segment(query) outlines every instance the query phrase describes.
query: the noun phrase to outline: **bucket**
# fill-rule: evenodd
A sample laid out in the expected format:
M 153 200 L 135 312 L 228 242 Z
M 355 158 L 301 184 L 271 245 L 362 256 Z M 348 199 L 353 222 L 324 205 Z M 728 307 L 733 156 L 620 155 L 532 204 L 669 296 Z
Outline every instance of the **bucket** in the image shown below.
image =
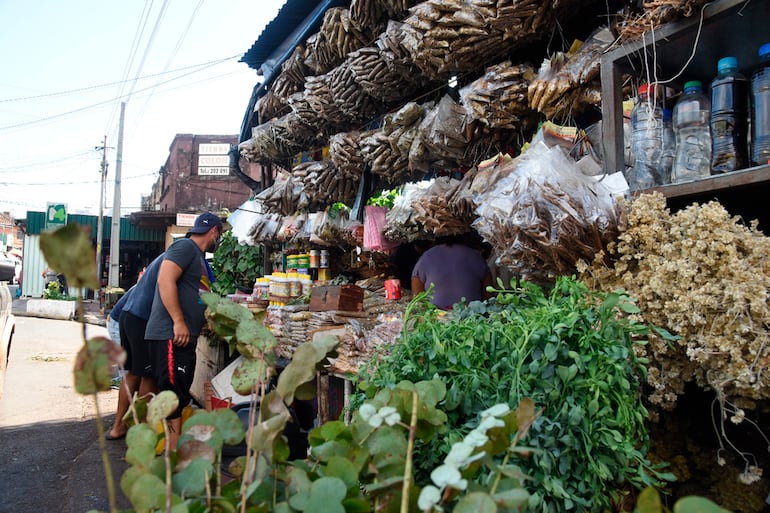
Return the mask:
M 400 280 L 396 279 L 389 279 L 384 282 L 385 291 L 387 300 L 395 300 L 401 298 L 401 289 Z

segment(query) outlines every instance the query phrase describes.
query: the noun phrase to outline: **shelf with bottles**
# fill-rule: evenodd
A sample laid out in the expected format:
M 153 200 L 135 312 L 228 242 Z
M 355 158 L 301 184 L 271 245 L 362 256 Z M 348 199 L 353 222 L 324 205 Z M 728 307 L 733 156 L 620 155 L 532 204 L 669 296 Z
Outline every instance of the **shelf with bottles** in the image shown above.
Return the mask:
M 770 1 L 748 2 L 744 0 L 719 0 L 707 4 L 702 13 L 697 12 L 689 19 L 670 23 L 645 34 L 645 38 L 623 45 L 603 55 L 601 64 L 604 168 L 607 173 L 624 170 L 623 107 L 623 80 L 626 75 L 637 77 L 637 83 L 656 81 L 680 91 L 687 80 L 698 80 L 708 85 L 716 74 L 717 63 L 720 58 L 729 55 L 737 57 L 740 71 L 748 77 L 759 61 L 757 49 L 770 40 L 765 29 L 766 21 L 770 15 Z M 749 180 L 759 183 L 770 180 L 765 165 L 733 173 L 733 177 L 717 176 L 698 181 L 655 188 L 669 196 L 694 194 L 690 191 L 716 190 L 742 185 L 742 181 Z M 746 176 L 752 173 L 760 173 L 752 178 Z

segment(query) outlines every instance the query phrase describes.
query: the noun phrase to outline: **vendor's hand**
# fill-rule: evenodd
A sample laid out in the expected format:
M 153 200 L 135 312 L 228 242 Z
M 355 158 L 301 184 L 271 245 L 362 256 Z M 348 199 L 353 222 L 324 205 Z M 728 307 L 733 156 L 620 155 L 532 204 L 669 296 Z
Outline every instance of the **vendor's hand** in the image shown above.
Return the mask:
M 191 334 L 185 322 L 175 322 L 173 328 L 174 335 L 173 342 L 174 345 L 182 347 L 186 347 L 189 343 L 191 338 Z

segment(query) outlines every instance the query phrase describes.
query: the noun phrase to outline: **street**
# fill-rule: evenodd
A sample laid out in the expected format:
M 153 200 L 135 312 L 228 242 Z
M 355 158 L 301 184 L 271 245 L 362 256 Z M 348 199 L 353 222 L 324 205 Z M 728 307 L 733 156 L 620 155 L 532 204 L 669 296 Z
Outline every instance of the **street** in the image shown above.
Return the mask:
M 83 343 L 82 325 L 75 322 L 16 316 L 16 329 L 6 377 L 4 395 L 0 403 L 0 513 L 84 513 L 89 510 L 109 511 L 105 477 L 97 435 L 96 412 L 93 397 L 79 396 L 74 389 L 72 370 L 75 356 Z M 125 453 L 125 440 L 107 443 L 118 499 L 118 507 L 129 507 L 119 488 L 119 479 L 126 465 L 122 460 Z M 107 430 L 113 419 L 117 401 L 117 390 L 98 394 L 98 405 Z M 100 326 L 86 325 L 87 336 L 106 335 L 106 329 Z

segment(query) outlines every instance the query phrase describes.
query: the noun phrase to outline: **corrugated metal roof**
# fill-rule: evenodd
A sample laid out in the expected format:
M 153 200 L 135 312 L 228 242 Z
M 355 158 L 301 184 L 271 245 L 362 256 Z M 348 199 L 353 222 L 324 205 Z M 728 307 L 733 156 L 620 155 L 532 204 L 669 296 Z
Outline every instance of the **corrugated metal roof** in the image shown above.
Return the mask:
M 155 229 L 141 228 L 130 223 L 128 218 L 120 218 L 120 240 L 125 241 L 156 242 L 165 242 L 165 227 L 162 229 Z M 45 212 L 27 212 L 27 226 L 26 233 L 29 235 L 36 235 L 45 230 Z M 90 238 L 97 239 L 98 220 L 97 216 L 74 214 L 69 214 L 67 222 L 80 224 L 82 226 L 89 226 L 91 230 Z M 112 216 L 103 216 L 102 237 L 104 241 L 110 240 Z
M 289 37 L 300 31 L 306 32 L 306 29 L 315 30 L 319 28 L 323 19 L 323 14 L 328 8 L 350 4 L 348 0 L 287 0 L 276 16 L 264 29 L 250 49 L 244 54 L 240 61 L 246 64 L 253 69 L 260 70 L 263 64 L 278 50 L 286 50 L 283 45 Z M 319 7 L 323 8 L 321 15 L 309 20 L 313 25 L 302 26 L 306 19 Z M 300 40 L 288 49 L 289 55 L 296 44 L 304 42 Z M 280 66 L 280 62 L 275 65 Z

